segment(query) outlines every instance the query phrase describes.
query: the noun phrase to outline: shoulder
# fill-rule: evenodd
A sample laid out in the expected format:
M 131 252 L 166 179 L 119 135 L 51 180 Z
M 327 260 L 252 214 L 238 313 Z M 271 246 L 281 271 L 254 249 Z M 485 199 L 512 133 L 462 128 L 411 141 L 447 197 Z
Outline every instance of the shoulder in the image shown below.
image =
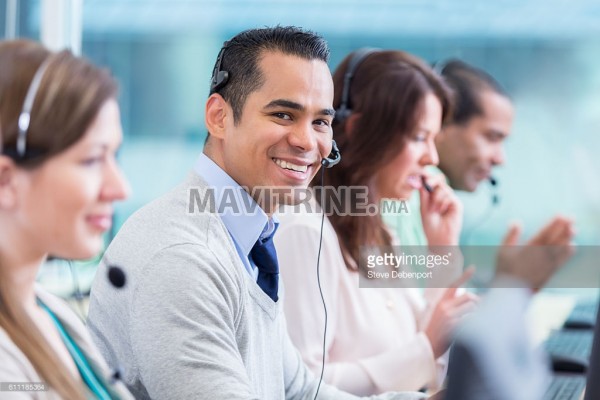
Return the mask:
M 70 305 L 63 299 L 47 291 L 40 285 L 36 283 L 35 290 L 36 296 L 51 310 L 62 323 L 68 325 L 69 328 L 76 330 L 80 332 L 85 332 L 86 328 L 82 321 L 72 309 Z
M 2 361 L 0 364 L 0 382 L 30 382 L 36 380 L 37 374 L 35 370 L 25 355 L 12 340 L 4 329 L 0 326 L 0 358 Z
M 228 232 L 219 216 L 208 207 L 201 209 L 196 206 L 189 208 L 189 193 L 193 190 L 205 193 L 208 189 L 207 185 L 196 175 L 192 173 L 186 180 L 166 194 L 143 207 L 131 216 L 121 228 L 106 251 L 104 259 L 105 263 L 115 263 L 130 271 L 143 269 L 147 266 L 162 260 L 166 262 L 172 257 L 187 259 L 200 266 L 218 260 L 231 260 L 235 254 L 235 248 Z

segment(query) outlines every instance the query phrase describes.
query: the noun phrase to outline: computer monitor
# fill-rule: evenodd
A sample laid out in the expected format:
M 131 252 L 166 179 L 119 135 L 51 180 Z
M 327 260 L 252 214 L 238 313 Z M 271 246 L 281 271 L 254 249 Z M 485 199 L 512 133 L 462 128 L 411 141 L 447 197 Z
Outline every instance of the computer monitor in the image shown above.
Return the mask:
M 478 310 L 469 317 L 465 321 L 457 331 L 450 355 L 448 370 L 448 383 L 444 400 L 528 400 L 541 399 L 550 379 L 550 375 L 545 355 L 541 349 L 536 349 L 530 341 L 530 337 L 526 327 L 526 311 L 530 296 L 525 288 L 493 288 L 485 296 Z
M 510 296 L 510 289 L 492 289 L 480 308 L 464 325 L 457 333 L 451 351 L 448 370 L 448 382 L 445 400 L 537 400 L 548 398 L 549 394 L 546 390 L 548 382 L 562 379 L 577 378 L 577 375 L 556 375 L 551 379 L 543 354 L 527 343 L 527 333 L 525 329 L 525 310 L 527 298 L 521 298 L 517 290 Z M 587 376 L 584 400 L 600 400 L 600 308 L 597 313 L 592 348 Z M 582 385 L 567 398 L 581 399 Z M 579 380 L 585 375 L 579 374 Z

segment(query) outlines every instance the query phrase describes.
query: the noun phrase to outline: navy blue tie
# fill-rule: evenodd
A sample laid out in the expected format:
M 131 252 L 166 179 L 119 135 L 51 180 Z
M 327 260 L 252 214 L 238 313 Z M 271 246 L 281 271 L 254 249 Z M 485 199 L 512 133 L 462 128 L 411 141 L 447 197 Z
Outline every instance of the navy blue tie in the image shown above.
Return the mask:
M 276 303 L 278 299 L 278 285 L 279 271 L 276 250 L 271 236 L 263 240 L 259 238 L 253 247 L 250 254 L 259 271 L 258 276 L 257 283 L 266 294 Z

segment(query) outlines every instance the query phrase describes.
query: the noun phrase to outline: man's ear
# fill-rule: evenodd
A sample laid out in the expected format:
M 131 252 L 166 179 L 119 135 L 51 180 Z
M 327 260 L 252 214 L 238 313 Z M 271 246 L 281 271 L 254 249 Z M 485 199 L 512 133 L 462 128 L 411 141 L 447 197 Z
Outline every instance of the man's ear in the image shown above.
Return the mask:
M 17 169 L 13 160 L 8 157 L 0 155 L 0 208 L 5 210 L 12 209 L 16 206 L 17 198 L 17 188 L 16 181 Z
M 227 118 L 233 118 L 231 107 L 227 103 L 220 94 L 216 93 L 211 95 L 207 101 L 205 111 L 205 122 L 210 135 L 219 139 L 223 139 L 225 134 Z

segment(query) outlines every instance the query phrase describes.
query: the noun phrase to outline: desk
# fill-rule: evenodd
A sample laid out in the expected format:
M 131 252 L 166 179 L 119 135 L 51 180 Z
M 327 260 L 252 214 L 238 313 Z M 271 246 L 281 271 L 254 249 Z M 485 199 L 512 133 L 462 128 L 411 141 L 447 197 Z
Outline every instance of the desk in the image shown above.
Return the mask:
M 528 329 L 531 334 L 531 338 L 534 345 L 539 345 L 546 340 L 552 331 L 560 329 L 580 297 L 573 294 L 562 294 L 551 292 L 540 292 L 532 298 L 531 302 L 527 311 L 527 317 Z

